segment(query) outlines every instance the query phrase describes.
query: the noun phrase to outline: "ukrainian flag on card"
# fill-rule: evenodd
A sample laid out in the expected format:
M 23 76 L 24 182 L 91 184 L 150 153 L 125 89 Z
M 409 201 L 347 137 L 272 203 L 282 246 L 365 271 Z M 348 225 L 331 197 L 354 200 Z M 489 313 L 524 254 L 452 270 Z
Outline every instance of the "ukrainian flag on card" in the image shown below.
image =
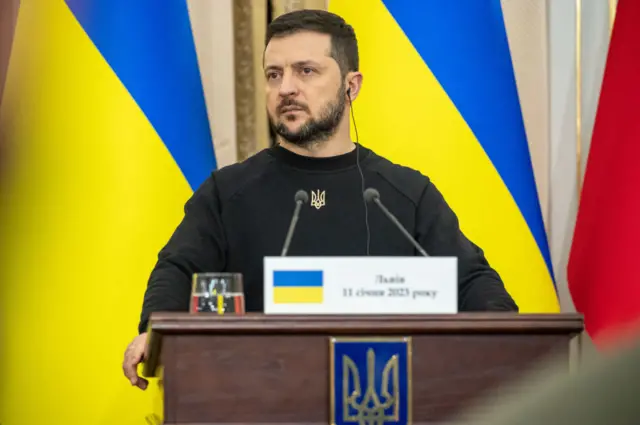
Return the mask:
M 321 304 L 323 301 L 323 272 L 320 270 L 302 270 L 280 271 L 277 270 L 273 272 L 273 295 L 275 304 Z

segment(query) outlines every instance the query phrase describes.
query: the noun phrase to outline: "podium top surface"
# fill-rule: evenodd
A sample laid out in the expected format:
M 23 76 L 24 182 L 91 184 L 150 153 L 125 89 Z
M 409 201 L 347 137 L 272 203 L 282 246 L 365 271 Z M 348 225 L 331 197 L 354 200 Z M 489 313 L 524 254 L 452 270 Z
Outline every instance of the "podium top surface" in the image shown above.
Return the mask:
M 487 312 L 432 315 L 267 315 L 260 313 L 251 313 L 243 315 L 194 314 L 177 312 L 151 314 L 150 325 L 152 332 L 162 335 L 173 334 L 308 334 L 358 334 L 365 333 L 386 334 L 395 334 L 399 332 L 412 334 L 435 333 L 556 333 L 569 334 L 582 332 L 584 327 L 582 315 L 573 313 L 551 314 L 524 314 L 508 312 Z
M 250 339 L 253 335 L 288 335 L 329 337 L 374 335 L 378 337 L 387 336 L 416 336 L 433 334 L 466 335 L 543 335 L 560 335 L 571 337 L 583 331 L 583 320 L 581 315 L 572 313 L 556 314 L 522 314 L 509 312 L 499 313 L 488 313 L 484 312 L 435 315 L 267 315 L 260 313 L 253 313 L 242 315 L 193 314 L 184 312 L 169 312 L 165 313 L 152 313 L 150 320 L 150 336 L 148 340 L 148 358 L 144 367 L 144 376 L 154 376 L 160 360 L 161 342 L 165 337 L 178 336 L 243 336 Z

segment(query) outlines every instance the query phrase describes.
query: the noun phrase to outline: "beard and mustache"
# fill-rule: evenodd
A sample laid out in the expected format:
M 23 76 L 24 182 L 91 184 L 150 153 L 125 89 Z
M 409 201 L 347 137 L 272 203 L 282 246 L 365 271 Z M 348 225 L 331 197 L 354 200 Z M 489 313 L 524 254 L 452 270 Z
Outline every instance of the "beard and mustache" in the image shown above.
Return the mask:
M 334 135 L 342 119 L 345 109 L 346 101 L 344 96 L 345 90 L 345 84 L 343 82 L 334 100 L 326 105 L 318 118 L 309 118 L 297 131 L 292 131 L 287 128 L 283 120 L 277 120 L 269 114 L 269 123 L 274 133 L 278 135 L 287 142 L 301 147 L 305 147 L 325 141 Z M 283 108 L 293 106 L 306 111 L 310 116 L 310 112 L 306 106 L 298 103 L 291 99 L 284 99 L 276 109 L 276 113 L 280 116 Z

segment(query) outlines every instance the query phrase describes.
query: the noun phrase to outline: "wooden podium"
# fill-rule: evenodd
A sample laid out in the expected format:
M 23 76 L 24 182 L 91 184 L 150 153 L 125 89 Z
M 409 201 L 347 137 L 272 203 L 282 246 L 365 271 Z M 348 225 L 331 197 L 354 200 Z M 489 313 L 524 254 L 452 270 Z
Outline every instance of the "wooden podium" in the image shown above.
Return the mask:
M 330 337 L 370 337 L 409 336 L 412 341 L 412 423 L 435 423 L 445 421 L 485 391 L 515 378 L 550 355 L 566 357 L 569 373 L 570 341 L 584 330 L 582 317 L 574 314 L 532 315 L 505 313 L 471 313 L 429 316 L 290 316 L 251 314 L 236 316 L 194 315 L 187 313 L 153 314 L 150 322 L 149 355 L 143 374 L 154 377 L 162 365 L 164 392 L 164 424 L 260 423 L 330 423 Z

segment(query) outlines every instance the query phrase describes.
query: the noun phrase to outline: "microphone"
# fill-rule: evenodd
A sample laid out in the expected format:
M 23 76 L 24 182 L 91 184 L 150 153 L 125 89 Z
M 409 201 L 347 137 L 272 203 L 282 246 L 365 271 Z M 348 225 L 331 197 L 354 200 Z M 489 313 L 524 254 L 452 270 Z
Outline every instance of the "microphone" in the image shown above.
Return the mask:
M 409 233 L 405 228 L 389 210 L 384 206 L 380 200 L 380 194 L 376 189 L 372 188 L 367 188 L 364 192 L 364 197 L 367 202 L 372 202 L 376 204 L 388 218 L 403 234 L 414 246 L 423 256 L 428 257 L 428 255 L 426 252 Z
M 303 190 L 298 190 L 295 195 L 294 198 L 296 205 L 290 224 L 290 225 L 281 254 L 281 256 L 286 256 L 299 216 L 300 210 L 303 203 L 307 203 L 309 199 L 307 192 Z

